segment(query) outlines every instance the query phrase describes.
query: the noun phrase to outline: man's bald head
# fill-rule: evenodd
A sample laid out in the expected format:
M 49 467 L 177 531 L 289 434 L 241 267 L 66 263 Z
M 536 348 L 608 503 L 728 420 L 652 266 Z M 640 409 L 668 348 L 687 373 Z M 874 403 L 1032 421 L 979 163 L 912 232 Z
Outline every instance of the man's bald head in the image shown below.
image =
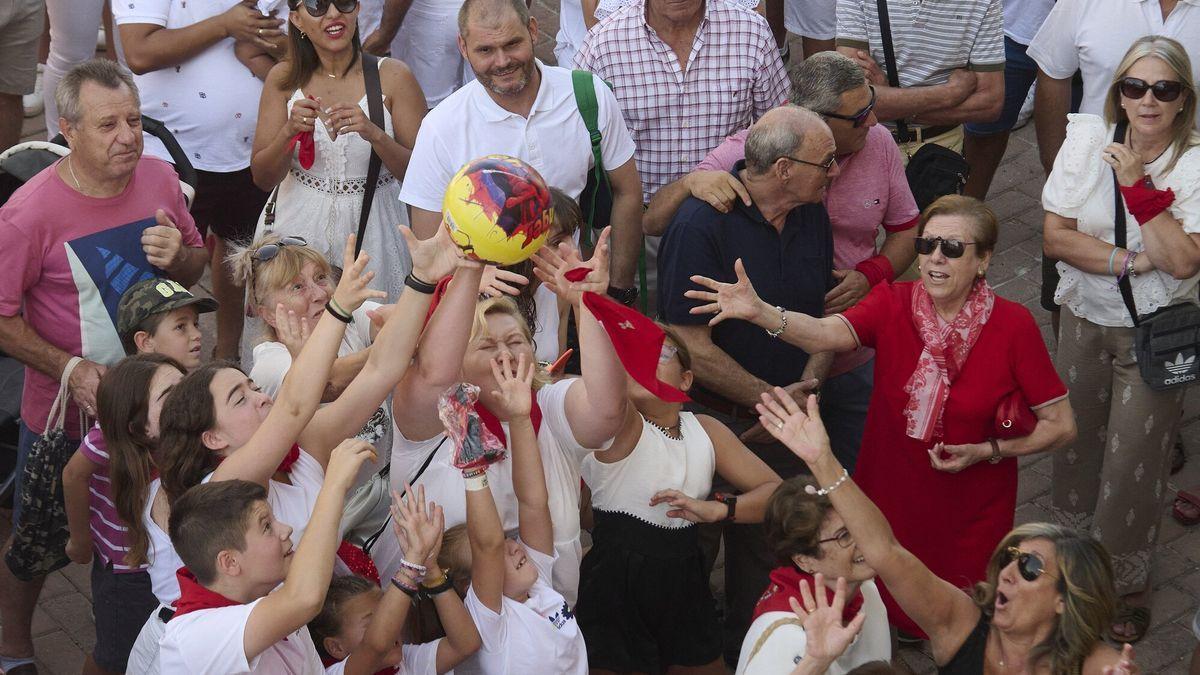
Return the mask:
M 828 127 L 818 115 L 805 108 L 792 105 L 787 105 L 771 109 L 760 118 L 752 127 L 745 143 L 746 165 L 751 174 L 760 174 L 764 172 L 781 157 L 794 156 L 802 149 L 807 138 L 811 136 L 831 135 Z
M 467 37 L 469 24 L 474 23 L 483 23 L 489 25 L 497 25 L 515 16 L 522 26 L 528 26 L 530 19 L 529 10 L 524 0 L 465 0 L 459 10 L 457 19 L 459 32 L 463 38 Z

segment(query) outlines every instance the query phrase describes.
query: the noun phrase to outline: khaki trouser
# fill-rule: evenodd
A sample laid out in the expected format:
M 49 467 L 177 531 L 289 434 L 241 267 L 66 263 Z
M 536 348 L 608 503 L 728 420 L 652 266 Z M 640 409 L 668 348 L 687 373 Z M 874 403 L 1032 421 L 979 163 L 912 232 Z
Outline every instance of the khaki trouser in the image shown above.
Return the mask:
M 1073 446 L 1054 452 L 1051 511 L 1056 523 L 1089 531 L 1103 544 L 1112 557 L 1117 593 L 1124 595 L 1149 589 L 1151 555 L 1158 538 L 1160 520 L 1168 493 L 1167 484 L 1173 440 L 1181 417 L 1184 387 L 1163 391 L 1152 391 L 1140 377 L 1134 349 L 1135 329 L 1104 327 L 1079 318 L 1064 306 L 1056 362 L 1058 373 L 1067 386 L 1079 433 Z
M 963 147 L 964 135 L 963 126 L 959 125 L 952 130 L 931 138 L 897 144 L 901 154 L 902 162 L 906 167 L 910 158 L 919 148 L 927 143 L 933 143 L 947 148 L 961 154 Z M 912 281 L 919 279 L 919 273 L 917 269 L 917 261 L 915 257 L 908 269 L 896 277 L 896 281 Z

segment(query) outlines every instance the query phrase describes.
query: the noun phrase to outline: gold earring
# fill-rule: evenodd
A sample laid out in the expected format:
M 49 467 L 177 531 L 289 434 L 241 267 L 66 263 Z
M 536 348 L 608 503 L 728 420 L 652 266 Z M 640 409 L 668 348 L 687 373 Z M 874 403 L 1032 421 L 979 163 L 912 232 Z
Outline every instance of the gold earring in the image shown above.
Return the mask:
M 977 271 L 977 275 L 979 278 L 983 278 L 987 272 L 982 268 Z

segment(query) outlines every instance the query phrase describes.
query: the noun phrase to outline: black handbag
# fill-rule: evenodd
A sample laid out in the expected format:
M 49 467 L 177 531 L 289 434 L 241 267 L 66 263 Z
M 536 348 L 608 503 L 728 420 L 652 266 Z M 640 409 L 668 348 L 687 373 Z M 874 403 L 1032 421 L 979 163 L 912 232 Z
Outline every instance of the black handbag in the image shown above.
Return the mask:
M 969 165 L 961 154 L 947 148 L 931 143 L 925 143 L 909 159 L 906 169 L 906 178 L 919 210 L 922 211 L 940 197 L 950 194 L 962 194 L 969 172 Z M 877 0 L 878 16 L 888 81 L 891 87 L 900 88 L 900 84 L 890 28 L 887 0 Z M 897 141 L 905 143 L 915 139 L 903 118 L 895 121 Z
M 1197 355 L 1200 351 L 1200 308 L 1195 303 L 1186 301 L 1171 305 L 1144 316 L 1138 314 L 1128 274 L 1123 275 L 1118 283 L 1122 298 L 1135 326 L 1135 353 L 1141 377 L 1152 390 L 1161 391 L 1187 385 L 1197 380 L 1198 368 Z M 1115 246 L 1125 249 L 1127 238 L 1125 208 L 1115 169 L 1112 173 L 1115 216 Z M 1113 139 L 1125 139 L 1126 121 L 1117 124 Z

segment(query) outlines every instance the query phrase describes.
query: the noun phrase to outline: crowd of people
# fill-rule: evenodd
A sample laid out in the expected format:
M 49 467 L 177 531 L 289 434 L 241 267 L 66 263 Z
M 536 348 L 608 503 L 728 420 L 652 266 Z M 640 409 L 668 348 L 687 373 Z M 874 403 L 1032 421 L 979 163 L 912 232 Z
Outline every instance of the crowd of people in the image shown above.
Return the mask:
M 111 4 L 109 58 L 94 58 L 104 0 L 15 0 L 0 9 L 0 151 L 18 143 L 26 96 L 40 91 L 48 131 L 71 150 L 0 204 L 0 350 L 25 364 L 12 535 L 0 573 L 0 675 L 37 673 L 31 625 L 48 568 L 90 564 L 95 640 L 84 673 L 836 673 L 899 673 L 898 643 L 924 641 L 940 673 L 1140 673 L 1132 645 L 1151 633 L 1154 555 L 1165 505 L 1184 526 L 1200 523 L 1200 490 L 1169 492 L 1168 475 L 1184 461 L 1178 434 L 1195 345 L 1154 351 L 1155 319 L 1199 331 L 1200 237 L 1200 113 L 1194 64 L 1200 57 L 1200 6 L 1189 0 L 562 0 L 553 66 L 534 56 L 540 28 L 526 0 L 131 0 Z M 1004 227 L 984 201 L 1013 129 L 1031 113 L 1045 173 L 1041 304 L 1054 316 L 1051 347 L 1027 308 L 999 296 L 987 279 Z M 547 224 L 542 247 L 515 265 L 488 264 L 454 238 L 443 204 L 461 169 L 483 156 L 523 192 L 503 195 Z M 1051 521 L 1015 526 L 1019 458 L 1052 456 Z M 32 567 L 25 531 L 64 516 Z M 145 117 L 163 123 L 168 143 L 143 134 Z M 215 343 L 202 339 L 201 314 L 214 315 Z M 207 272 L 211 293 L 192 292 Z

